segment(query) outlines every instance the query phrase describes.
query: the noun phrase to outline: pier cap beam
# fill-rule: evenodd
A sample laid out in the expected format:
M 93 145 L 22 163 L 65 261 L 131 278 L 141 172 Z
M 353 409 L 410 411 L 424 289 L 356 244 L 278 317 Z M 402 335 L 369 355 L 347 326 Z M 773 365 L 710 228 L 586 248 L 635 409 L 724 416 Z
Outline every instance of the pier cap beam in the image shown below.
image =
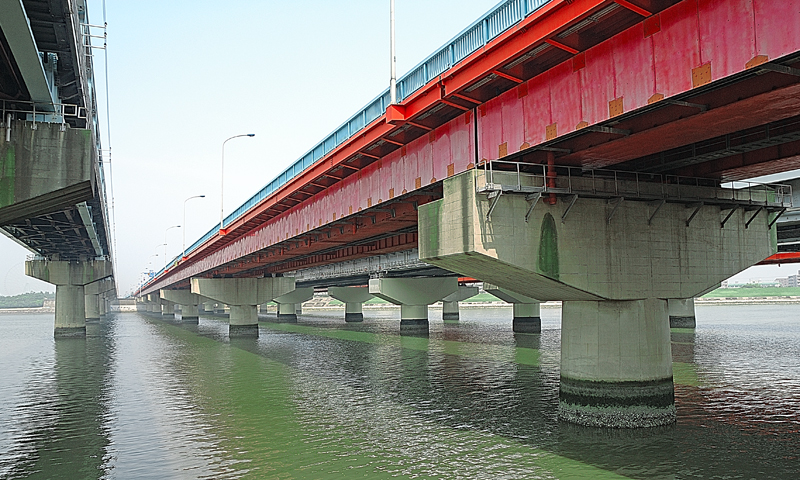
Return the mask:
M 483 290 L 506 302 L 513 304 L 513 321 L 512 330 L 516 333 L 541 333 L 540 302 L 535 299 L 500 287 L 489 283 L 484 283 Z
M 290 292 L 273 299 L 278 305 L 278 310 L 277 317 L 279 320 L 292 323 L 297 321 L 297 306 L 313 298 L 314 292 L 313 287 L 305 287 L 301 288 L 297 288 Z
M 85 285 L 113 276 L 113 267 L 111 262 L 107 260 L 65 261 L 53 261 L 45 259 L 27 260 L 25 266 L 25 275 L 56 285 L 54 336 L 59 337 L 81 337 L 86 335 L 86 310 Z
M 450 321 L 455 321 L 459 320 L 459 307 L 458 302 L 466 300 L 478 294 L 478 288 L 474 286 L 459 285 L 457 291 L 452 294 L 447 296 L 442 299 L 443 308 L 442 315 L 443 320 Z
M 363 304 L 375 297 L 369 291 L 369 287 L 365 286 L 347 287 L 333 287 L 328 287 L 328 295 L 335 299 L 345 303 L 345 322 L 359 322 L 363 321 L 363 313 L 362 308 Z

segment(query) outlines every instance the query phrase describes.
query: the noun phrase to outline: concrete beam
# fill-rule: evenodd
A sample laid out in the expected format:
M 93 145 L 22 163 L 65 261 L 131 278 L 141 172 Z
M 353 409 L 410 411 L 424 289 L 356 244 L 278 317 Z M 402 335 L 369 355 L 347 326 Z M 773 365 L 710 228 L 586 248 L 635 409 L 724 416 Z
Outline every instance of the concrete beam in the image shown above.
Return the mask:
M 18 0 L 0 2 L 0 28 L 3 32 L 16 64 L 19 69 L 32 101 L 50 106 L 49 111 L 53 111 L 52 104 L 57 100 L 45 73 L 34 37 L 22 2 Z M 36 108 L 42 108 L 42 104 Z
M 397 305 L 401 305 L 401 322 L 400 327 L 401 333 L 427 333 L 429 325 L 427 307 L 445 297 L 454 293 L 458 290 L 458 277 L 431 277 L 427 278 L 385 278 L 369 279 L 369 293 Z
M 683 204 L 665 203 L 654 216 L 656 205 L 642 201 L 622 201 L 612 205 L 603 199 L 580 198 L 566 217 L 570 203 L 562 200 L 553 205 L 540 201 L 529 214 L 530 205 L 524 195 L 503 195 L 487 219 L 491 201 L 477 192 L 472 171 L 443 180 L 444 198 L 419 206 L 419 258 L 428 263 L 500 286 L 539 300 L 633 300 L 645 298 L 690 298 L 771 255 L 776 251 L 776 234 L 766 213 L 762 213 L 745 228 L 754 211 L 736 210 L 721 229 L 722 207 L 707 205 L 698 209 L 687 227 L 687 220 L 692 213 Z

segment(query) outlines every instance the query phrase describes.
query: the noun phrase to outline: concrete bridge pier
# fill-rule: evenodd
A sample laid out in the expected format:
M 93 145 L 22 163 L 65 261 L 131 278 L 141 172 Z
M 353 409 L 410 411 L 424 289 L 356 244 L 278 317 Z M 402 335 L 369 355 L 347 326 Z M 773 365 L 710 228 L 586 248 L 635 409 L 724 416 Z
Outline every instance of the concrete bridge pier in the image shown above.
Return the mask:
M 631 427 L 645 427 L 669 424 L 675 421 L 676 411 L 674 404 L 670 332 L 667 320 L 667 302 L 661 298 L 629 301 L 564 301 L 562 312 L 561 347 L 561 377 L 559 397 L 559 418 L 574 423 L 592 426 Z
M 85 313 L 87 322 L 99 321 L 102 315 L 107 314 L 107 300 L 104 294 L 113 288 L 113 281 L 109 278 L 88 284 L 84 287 L 85 303 Z
M 478 288 L 473 286 L 459 285 L 457 291 L 452 294 L 447 296 L 442 299 L 443 310 L 442 311 L 442 317 L 444 321 L 459 321 L 459 304 L 458 302 L 466 300 L 478 294 Z
M 669 324 L 670 328 L 696 328 L 696 320 L 695 313 L 694 298 L 689 298 L 685 299 L 668 299 Z
M 313 287 L 306 287 L 297 289 L 273 299 L 278 305 L 277 317 L 279 321 L 290 323 L 297 323 L 297 315 L 301 308 L 302 303 L 312 299 L 314 292 Z
M 369 292 L 369 287 L 328 287 L 328 295 L 335 299 L 345 303 L 345 322 L 363 322 L 363 310 L 362 312 L 363 303 L 374 297 Z
M 484 283 L 484 291 L 485 291 L 504 301 L 513 305 L 513 311 L 512 330 L 516 333 L 541 333 L 540 302 L 530 297 L 510 291 L 489 283 Z
M 478 178 L 479 172 L 469 172 L 444 179 L 442 199 L 419 206 L 419 259 L 425 262 L 539 300 L 562 300 L 560 419 L 588 426 L 615 427 L 647 427 L 675 422 L 668 300 L 694 298 L 723 280 L 776 253 L 775 204 L 756 210 L 739 209 L 731 211 L 728 204 L 680 203 L 677 194 L 654 203 L 650 196 L 601 198 L 576 194 L 557 197 L 557 202 L 538 202 L 525 191 L 501 193 L 494 184 L 510 185 L 499 173 L 491 183 Z M 604 187 L 613 196 L 618 191 L 659 193 L 670 186 L 618 179 Z M 700 185 L 681 192 L 685 197 L 707 199 L 730 198 L 729 189 Z M 595 178 L 572 177 L 569 184 L 578 191 L 601 191 Z M 764 192 L 760 201 L 771 201 Z
M 147 295 L 148 307 L 148 312 L 152 315 L 161 315 L 162 311 L 161 306 L 161 301 L 160 296 L 156 293 L 152 293 Z
M 427 334 L 429 329 L 428 314 L 428 306 L 458 291 L 458 279 L 454 277 L 429 277 L 427 278 L 377 278 L 369 280 L 369 293 L 397 305 L 401 305 L 401 317 L 400 330 L 401 334 Z
M 197 324 L 199 321 L 199 310 L 198 305 L 202 305 L 202 297 L 187 290 L 172 290 L 162 289 L 159 293 L 162 300 L 166 300 L 180 306 L 180 313 L 175 317 L 183 323 L 192 323 Z
M 56 285 L 55 319 L 54 332 L 54 337 L 86 337 L 86 311 L 85 286 L 111 276 L 113 272 L 111 261 L 101 260 L 71 261 L 54 261 L 42 259 L 26 261 L 25 267 L 26 275 Z
M 161 298 L 161 314 L 163 318 L 175 318 L 175 303 Z
M 264 278 L 227 278 L 221 279 L 191 278 L 191 292 L 216 301 L 230 305 L 229 330 L 229 336 L 258 336 L 258 323 L 257 306 L 294 290 L 294 278 L 282 277 L 268 277 Z

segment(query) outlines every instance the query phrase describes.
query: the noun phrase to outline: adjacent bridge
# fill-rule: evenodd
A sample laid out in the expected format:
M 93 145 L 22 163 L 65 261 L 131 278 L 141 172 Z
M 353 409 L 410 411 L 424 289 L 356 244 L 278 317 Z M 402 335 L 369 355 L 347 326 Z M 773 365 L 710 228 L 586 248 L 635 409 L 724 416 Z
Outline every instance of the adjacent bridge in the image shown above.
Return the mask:
M 26 264 L 26 274 L 56 285 L 56 307 L 55 334 L 59 336 L 85 335 L 85 319 L 97 319 L 108 310 L 108 302 L 116 296 L 113 278 L 112 247 L 94 86 L 91 37 L 92 31 L 84 0 L 13 0 L 0 2 L 0 232 L 32 252 L 33 256 Z
M 389 105 L 389 92 L 383 92 L 195 243 L 137 291 L 155 311 L 172 312 L 172 304 L 182 305 L 187 318 L 197 319 L 197 306 L 207 298 L 230 305 L 230 335 L 257 335 L 257 306 L 272 299 L 279 303 L 279 319 L 295 320 L 295 306 L 321 287 L 347 304 L 346 320 L 360 320 L 360 304 L 374 294 L 401 306 L 401 332 L 427 333 L 427 305 L 444 300 L 448 318 L 457 318 L 457 302 L 473 293 L 463 280 L 476 279 L 515 307 L 514 331 L 539 332 L 538 300 L 563 300 L 560 417 L 586 425 L 627 426 L 659 425 L 675 421 L 669 326 L 694 326 L 693 298 L 738 272 L 777 254 L 776 223 L 792 205 L 792 186 L 747 184 L 746 179 L 800 168 L 800 35 L 797 3 L 760 0 L 509 0 L 498 5 L 399 80 L 399 102 Z M 795 252 L 783 253 L 782 262 L 799 258 Z

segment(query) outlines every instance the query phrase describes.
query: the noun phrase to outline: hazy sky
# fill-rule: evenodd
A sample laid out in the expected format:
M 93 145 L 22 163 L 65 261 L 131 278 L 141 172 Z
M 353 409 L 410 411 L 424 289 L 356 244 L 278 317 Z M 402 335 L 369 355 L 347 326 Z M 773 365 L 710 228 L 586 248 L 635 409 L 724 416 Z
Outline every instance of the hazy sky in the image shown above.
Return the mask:
M 213 1 L 108 0 L 110 122 L 116 230 L 116 262 L 119 293 L 124 296 L 138 284 L 145 269 L 160 269 L 165 261 L 163 244 L 166 238 L 168 259 L 180 253 L 184 229 L 188 246 L 219 221 L 221 143 L 233 134 L 256 133 L 256 137 L 231 140 L 225 148 L 225 211 L 227 215 L 389 85 L 389 0 Z M 498 2 L 494 0 L 396 0 L 397 49 L 398 75 L 404 74 Z M 33 290 L 52 290 L 53 286 L 24 275 L 24 259 L 30 252 L 0 235 L 0 295 L 12 295 Z M 97 49 L 95 61 L 104 148 L 109 148 L 105 118 L 105 92 L 103 52 Z M 798 265 L 753 268 L 735 277 L 771 279 L 796 273 Z M 96 25 L 103 22 L 102 0 L 89 0 L 90 22 Z M 182 217 L 185 198 L 201 194 L 207 197 L 187 202 L 185 226 Z M 171 225 L 184 225 L 165 232 Z

